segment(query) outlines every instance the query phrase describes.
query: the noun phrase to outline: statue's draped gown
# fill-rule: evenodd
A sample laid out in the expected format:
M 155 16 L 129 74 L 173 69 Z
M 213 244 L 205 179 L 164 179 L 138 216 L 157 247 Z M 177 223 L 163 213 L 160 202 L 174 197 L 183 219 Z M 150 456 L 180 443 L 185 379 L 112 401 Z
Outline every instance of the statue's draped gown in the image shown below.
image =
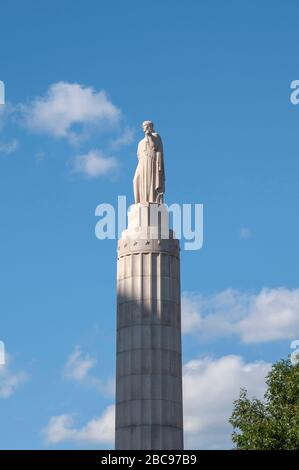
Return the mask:
M 147 135 L 139 142 L 137 151 L 138 163 L 133 181 L 134 191 L 135 203 L 156 202 L 160 202 L 160 197 L 163 196 L 165 183 L 163 153 L 162 141 L 160 137 L 157 133 L 152 133 L 151 135 Z

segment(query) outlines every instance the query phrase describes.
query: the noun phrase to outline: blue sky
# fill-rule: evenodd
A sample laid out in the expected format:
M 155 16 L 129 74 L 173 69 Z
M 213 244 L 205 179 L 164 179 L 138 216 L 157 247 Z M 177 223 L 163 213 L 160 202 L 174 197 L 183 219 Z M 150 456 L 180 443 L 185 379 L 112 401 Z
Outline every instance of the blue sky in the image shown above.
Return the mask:
M 6 85 L 6 105 L 0 107 L 0 287 L 0 339 L 5 342 L 9 363 L 0 370 L 0 448 L 113 448 L 113 379 L 115 371 L 115 298 L 116 240 L 99 241 L 94 235 L 96 206 L 103 202 L 115 204 L 119 195 L 125 195 L 133 203 L 132 180 L 136 163 L 136 144 L 142 136 L 140 125 L 144 119 L 152 119 L 164 142 L 166 169 L 166 203 L 204 203 L 204 245 L 201 251 L 182 251 L 183 344 L 186 446 L 196 448 L 228 448 L 230 429 L 226 422 L 240 386 L 248 387 L 252 394 L 262 395 L 265 375 L 272 362 L 290 354 L 290 341 L 299 338 L 298 170 L 298 141 L 299 107 L 290 103 L 290 83 L 298 78 L 299 6 L 296 1 L 189 1 L 182 2 L 94 1 L 3 1 L 1 7 L 0 54 L 0 78 Z

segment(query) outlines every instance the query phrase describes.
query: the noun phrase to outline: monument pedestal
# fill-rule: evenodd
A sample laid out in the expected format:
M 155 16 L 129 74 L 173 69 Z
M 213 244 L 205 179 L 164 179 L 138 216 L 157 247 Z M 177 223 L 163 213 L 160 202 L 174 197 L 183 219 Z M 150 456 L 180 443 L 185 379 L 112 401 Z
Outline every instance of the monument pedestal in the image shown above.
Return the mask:
M 117 450 L 183 450 L 182 364 L 181 351 L 180 265 L 179 252 L 179 241 L 175 239 L 168 225 L 167 208 L 164 204 L 149 203 L 132 205 L 129 214 L 128 229 L 123 232 L 118 244 L 117 279 L 117 335 L 116 384 L 116 429 L 115 446 Z M 154 216 L 155 208 L 161 216 Z

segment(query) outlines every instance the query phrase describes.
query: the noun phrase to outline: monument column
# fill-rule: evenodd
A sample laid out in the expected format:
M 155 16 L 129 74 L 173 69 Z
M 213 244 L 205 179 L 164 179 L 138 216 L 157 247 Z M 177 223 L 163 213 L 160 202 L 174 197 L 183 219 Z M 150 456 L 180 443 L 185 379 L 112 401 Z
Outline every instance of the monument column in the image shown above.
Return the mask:
M 116 373 L 116 449 L 127 450 L 151 450 L 183 449 L 182 371 L 181 342 L 180 275 L 179 241 L 173 238 L 173 233 L 168 227 L 167 207 L 163 204 L 148 203 L 132 205 L 129 215 L 128 230 L 124 231 L 118 243 L 117 284 L 117 350 Z M 150 211 L 156 209 L 161 213 L 161 218 L 155 216 L 156 222 L 150 222 Z

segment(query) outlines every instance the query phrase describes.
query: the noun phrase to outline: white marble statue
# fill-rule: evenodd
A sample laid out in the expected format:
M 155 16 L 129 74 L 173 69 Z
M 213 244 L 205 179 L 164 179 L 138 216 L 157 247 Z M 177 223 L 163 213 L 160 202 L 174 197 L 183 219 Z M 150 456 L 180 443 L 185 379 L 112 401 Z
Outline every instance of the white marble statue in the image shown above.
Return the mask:
M 137 151 L 138 163 L 135 173 L 133 183 L 135 203 L 146 203 L 148 202 L 163 203 L 163 197 L 165 190 L 165 176 L 164 169 L 163 148 L 162 141 L 159 135 L 154 131 L 154 127 L 152 121 L 144 121 L 142 127 L 145 134 L 144 138 L 139 142 Z

